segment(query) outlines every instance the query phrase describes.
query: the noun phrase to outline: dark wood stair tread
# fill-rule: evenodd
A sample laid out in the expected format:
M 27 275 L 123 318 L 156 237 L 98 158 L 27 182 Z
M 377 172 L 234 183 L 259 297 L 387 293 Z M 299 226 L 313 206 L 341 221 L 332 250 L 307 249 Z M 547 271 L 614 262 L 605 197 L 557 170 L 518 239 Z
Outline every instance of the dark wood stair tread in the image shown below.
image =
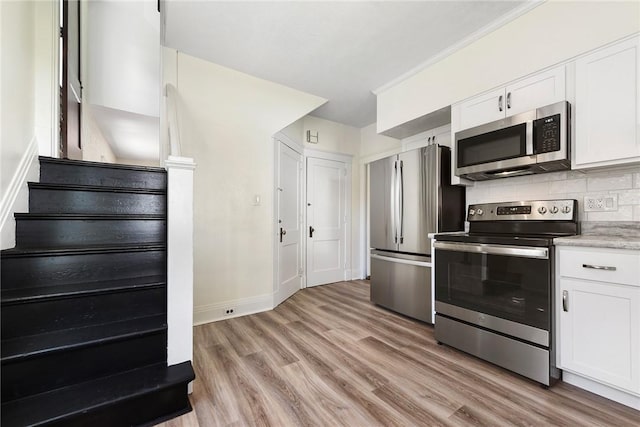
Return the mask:
M 4 403 L 2 407 L 2 425 L 8 426 L 27 425 L 42 425 L 47 422 L 62 421 L 66 418 L 98 410 L 140 396 L 156 392 L 176 385 L 188 383 L 194 379 L 194 373 L 190 362 L 185 362 L 167 367 L 165 363 L 157 364 L 111 376 L 58 389 L 21 399 Z
M 150 214 L 83 214 L 51 213 L 15 213 L 14 215 L 15 219 L 26 220 L 162 220 L 166 219 L 166 215 Z
M 61 248 L 16 248 L 1 250 L 2 258 L 39 256 L 58 256 L 71 255 L 94 254 L 110 253 L 129 252 L 136 252 L 156 250 L 165 250 L 167 246 L 163 243 L 155 243 L 151 244 L 114 245 L 112 246 L 106 245 L 81 247 Z
M 48 183 L 28 182 L 29 190 L 48 190 L 71 191 L 107 192 L 116 193 L 152 194 L 162 195 L 166 194 L 166 190 L 164 189 L 129 188 L 125 187 L 115 187 L 105 186 L 85 185 L 54 183 L 54 184 Z
M 146 166 L 138 165 L 130 165 L 114 163 L 109 163 L 95 162 L 83 160 L 62 159 L 42 156 L 40 156 L 39 159 L 40 163 L 44 163 L 63 164 L 76 166 L 97 167 L 99 168 L 116 169 L 162 173 L 166 173 L 166 169 L 159 167 Z
M 1 343 L 1 359 L 3 365 L 9 363 L 56 352 L 102 344 L 163 331 L 167 328 L 165 314 L 131 319 L 92 326 L 62 330 L 4 340 Z
M 44 300 L 73 297 L 83 295 L 89 295 L 116 292 L 162 286 L 166 285 L 166 278 L 163 276 L 148 276 L 144 277 L 91 282 L 62 285 L 35 287 L 23 287 L 11 289 L 4 289 L 0 291 L 2 306 L 14 304 L 27 303 Z

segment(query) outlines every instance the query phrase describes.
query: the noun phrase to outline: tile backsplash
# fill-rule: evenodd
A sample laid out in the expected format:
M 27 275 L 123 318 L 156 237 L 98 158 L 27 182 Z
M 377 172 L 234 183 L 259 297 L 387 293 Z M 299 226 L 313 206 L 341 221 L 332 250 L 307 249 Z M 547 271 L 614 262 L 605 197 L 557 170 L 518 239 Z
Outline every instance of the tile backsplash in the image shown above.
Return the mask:
M 579 207 L 579 221 L 640 221 L 640 166 L 626 168 L 591 170 L 586 171 L 576 170 L 477 182 L 466 190 L 467 204 L 520 200 L 571 199 L 577 199 Z M 585 196 L 594 197 L 617 196 L 618 205 L 616 211 L 594 212 L 584 212 L 584 200 Z

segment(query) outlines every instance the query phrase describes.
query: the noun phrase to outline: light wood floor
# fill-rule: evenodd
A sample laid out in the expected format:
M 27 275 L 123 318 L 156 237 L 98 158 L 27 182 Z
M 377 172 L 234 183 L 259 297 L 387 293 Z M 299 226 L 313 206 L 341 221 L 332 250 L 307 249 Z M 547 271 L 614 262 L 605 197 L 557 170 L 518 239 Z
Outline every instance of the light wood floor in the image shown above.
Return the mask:
M 195 426 L 406 426 L 472 425 L 501 426 L 513 425 L 560 426 L 640 426 L 640 412 L 563 383 L 546 390 L 532 381 L 448 347 L 437 345 L 433 337 L 433 327 L 395 314 L 369 303 L 369 282 L 353 281 L 303 289 L 272 311 L 195 327 L 194 364 L 197 377 L 192 398 L 194 412 L 166 423 L 162 427 Z

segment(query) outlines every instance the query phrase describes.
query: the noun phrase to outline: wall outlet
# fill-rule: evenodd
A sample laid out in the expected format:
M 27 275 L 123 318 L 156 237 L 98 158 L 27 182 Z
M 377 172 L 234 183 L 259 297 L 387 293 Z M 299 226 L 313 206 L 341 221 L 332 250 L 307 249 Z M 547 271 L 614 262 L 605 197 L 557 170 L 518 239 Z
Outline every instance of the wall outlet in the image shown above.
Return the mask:
M 234 314 L 234 308 L 228 308 L 224 310 L 223 315 L 224 316 L 229 316 Z
M 618 196 L 615 194 L 611 195 L 597 196 L 584 196 L 584 212 L 618 211 Z

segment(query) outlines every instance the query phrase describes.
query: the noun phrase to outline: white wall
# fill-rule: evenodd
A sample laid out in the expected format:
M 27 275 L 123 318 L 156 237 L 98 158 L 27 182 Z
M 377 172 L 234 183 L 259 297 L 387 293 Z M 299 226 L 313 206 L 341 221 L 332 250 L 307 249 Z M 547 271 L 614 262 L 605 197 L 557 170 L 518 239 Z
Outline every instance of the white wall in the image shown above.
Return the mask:
M 155 1 L 129 1 L 104 0 L 86 2 L 86 35 L 83 64 L 83 74 L 82 79 L 87 101 L 93 104 L 149 116 L 159 117 L 160 95 L 157 90 L 160 86 L 160 45 L 159 16 Z
M 325 102 L 324 99 L 266 81 L 180 53 L 173 63 L 178 71 L 164 70 L 165 78 L 176 86 L 178 94 L 177 105 L 183 156 L 193 157 L 197 165 L 194 180 L 194 319 L 197 324 L 221 317 L 224 306 L 233 306 L 237 314 L 271 308 L 273 287 L 273 246 L 274 232 L 273 203 L 273 146 L 272 135 Z M 175 51 L 164 47 L 163 56 L 175 58 Z M 260 195 L 262 203 L 257 207 L 252 204 L 255 195 Z
M 378 116 L 377 129 L 381 132 L 505 83 L 569 59 L 592 49 L 640 31 L 640 2 L 634 1 L 573 1 L 552 0 L 540 5 L 529 12 L 411 77 L 379 93 L 377 107 Z
M 85 109 L 83 116 L 85 131 L 83 138 L 83 150 L 82 154 L 83 160 L 110 163 L 116 163 L 116 157 L 98 124 L 95 120 L 91 105 L 86 104 L 82 107 Z
M 26 180 L 37 179 L 37 161 L 38 145 L 35 132 L 36 116 L 36 2 L 0 2 L 0 220 L 1 236 L 0 247 L 5 248 L 13 247 L 15 240 L 15 223 L 12 213 L 16 211 L 26 212 L 28 208 Z
M 0 2 L 0 7 L 2 11 L 0 32 L 1 78 L 1 96 L 0 100 L 2 121 L 1 134 L 1 149 L 0 194 L 6 195 L 9 184 L 27 147 L 35 137 L 35 2 Z
M 304 121 L 304 118 L 301 118 L 283 129 L 279 132 L 285 135 L 300 146 L 303 146 Z
M 360 156 L 365 161 L 369 161 L 399 152 L 402 150 L 402 145 L 401 140 L 376 133 L 376 123 L 360 129 Z
M 577 199 L 579 204 L 579 221 L 640 221 L 640 169 L 636 167 L 603 170 L 558 172 L 537 175 L 478 182 L 472 187 L 467 187 L 466 194 L 468 204 L 487 202 L 496 202 L 518 200 L 560 199 L 564 198 Z M 618 197 L 618 210 L 606 212 L 591 212 L 585 213 L 583 200 L 585 196 L 603 196 L 612 195 Z

